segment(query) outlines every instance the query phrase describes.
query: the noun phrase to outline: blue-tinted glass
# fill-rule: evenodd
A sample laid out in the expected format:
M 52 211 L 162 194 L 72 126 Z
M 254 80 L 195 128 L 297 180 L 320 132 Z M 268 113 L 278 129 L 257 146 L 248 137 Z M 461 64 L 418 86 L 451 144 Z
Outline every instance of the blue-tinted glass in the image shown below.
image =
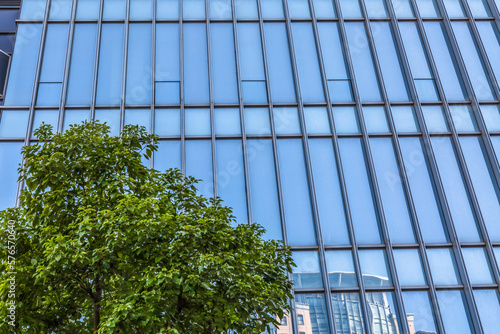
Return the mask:
M 461 334 L 471 334 L 473 333 L 471 325 L 469 313 L 466 308 L 466 302 L 462 291 L 444 290 L 442 291 L 437 291 L 437 295 L 441 316 L 446 333 Z
M 68 24 L 49 24 L 46 33 L 43 58 L 42 62 L 40 78 L 40 82 L 62 82 L 66 55 L 66 50 L 68 35 Z
M 425 291 L 405 291 L 402 293 L 405 310 L 407 314 L 407 319 L 408 325 L 413 327 L 416 333 L 429 333 L 427 334 L 438 333 L 435 322 L 435 317 L 431 305 L 428 293 Z
M 119 135 L 120 127 L 120 110 L 116 109 L 97 109 L 95 112 L 95 118 L 96 122 L 98 120 L 102 123 L 106 122 L 109 127 L 110 125 L 110 135 L 114 136 L 118 136 Z
M 360 97 L 363 102 L 376 101 L 381 101 L 381 98 L 379 86 L 373 62 L 368 39 L 367 38 L 366 31 L 363 23 L 359 22 L 346 22 L 345 25 L 350 52 L 353 64 L 356 81 Z
M 239 19 L 246 18 L 250 19 L 255 18 L 253 19 L 258 18 L 257 0 L 235 0 L 236 13 L 236 17 Z
M 488 6 L 487 1 L 483 0 L 468 0 L 467 2 L 470 9 L 474 17 L 490 17 L 492 16 Z
M 46 4 L 46 0 L 24 0 L 22 4 L 21 10 L 20 19 L 33 20 L 43 20 L 45 11 Z M 23 35 L 19 35 L 19 31 L 18 30 L 18 37 Z
M 181 130 L 180 109 L 155 109 L 155 134 L 162 136 L 180 136 Z
M 359 133 L 360 131 L 359 125 L 358 121 L 355 107 L 335 107 L 332 108 L 335 124 L 337 134 L 338 133 Z
M 186 19 L 204 19 L 205 17 L 205 0 L 184 0 L 182 1 L 183 7 L 183 18 Z
M 384 0 L 366 0 L 364 1 L 368 16 L 371 18 L 379 18 L 386 17 L 388 16 L 387 11 Z M 374 34 L 374 38 L 375 36 L 377 34 Z
M 337 16 L 335 7 L 334 2 L 333 0 L 313 0 L 314 9 L 315 15 L 318 18 L 336 18 Z
M 409 106 L 391 106 L 391 111 L 396 129 L 397 132 L 418 132 L 419 130 L 416 118 L 413 107 Z
M 328 80 L 328 85 L 330 100 L 335 103 L 336 102 L 353 102 L 354 100 L 351 87 L 350 80 Z
M 97 28 L 96 24 L 76 24 L 74 32 L 73 43 L 71 58 L 71 62 L 69 75 L 67 97 L 66 103 L 69 105 L 90 105 L 92 94 L 92 88 L 94 73 L 95 51 L 96 44 Z
M 70 125 L 78 125 L 82 123 L 84 121 L 89 121 L 90 117 L 90 111 L 88 110 L 82 110 L 77 109 L 73 110 L 65 110 L 64 117 L 63 127 L 63 131 L 65 131 L 70 128 Z
M 392 281 L 389 272 L 386 255 L 384 250 L 360 250 L 358 254 L 359 254 L 359 258 L 362 274 L 364 284 L 369 287 L 378 286 L 392 286 Z
M 156 11 L 157 19 L 178 19 L 179 15 L 179 0 L 157 0 L 157 6 Z
M 233 214 L 236 218 L 238 223 L 244 223 L 248 222 L 247 211 L 247 207 L 244 166 L 243 165 L 243 156 L 241 140 L 219 140 L 216 142 L 217 164 L 217 182 L 218 196 L 222 198 L 224 204 L 232 208 Z
M 359 295 L 359 293 L 331 293 L 331 301 L 334 312 L 335 328 L 335 334 L 341 334 L 348 333 L 347 330 L 351 330 L 351 333 L 361 334 L 365 334 L 366 330 L 363 321 L 364 317 Z
M 400 60 L 394 42 L 393 34 L 389 24 L 389 22 L 372 22 L 371 27 L 373 32 L 373 36 L 384 81 L 386 90 L 389 100 L 394 101 L 408 101 L 409 97 L 407 88 L 402 69 Z
M 401 177 L 392 142 L 390 138 L 374 138 L 370 138 L 370 144 L 380 193 L 386 222 L 390 237 L 393 243 L 415 243 L 415 239 L 406 197 L 402 184 Z
M 415 79 L 414 82 L 416 90 L 420 100 L 424 102 L 435 101 L 440 101 L 434 79 Z
M 461 283 L 452 250 L 448 248 L 436 248 L 434 249 L 427 249 L 427 253 L 428 261 L 431 272 L 432 278 L 435 285 L 456 285 Z
M 500 107 L 496 105 L 481 105 L 480 108 L 486 127 L 489 131 L 500 131 Z
M 185 103 L 209 103 L 208 65 L 207 50 L 206 25 L 202 23 L 183 24 L 184 58 L 184 85 Z M 183 3 L 186 7 L 186 2 Z
M 449 107 L 450 111 L 455 128 L 459 132 L 465 132 L 478 131 L 477 127 L 472 111 L 471 107 L 468 105 L 453 105 Z
M 110 23 L 102 25 L 101 42 L 97 88 L 97 96 L 96 100 L 97 104 L 112 105 L 119 105 L 121 98 L 121 86 L 123 66 L 123 57 L 124 29 L 123 24 Z
M 158 104 L 173 104 L 180 103 L 180 74 L 179 41 L 179 25 L 175 23 L 174 24 L 166 23 L 159 23 L 156 27 L 156 43 L 155 92 L 155 102 Z
M 3 8 L 0 12 L 0 19 L 1 17 L 0 26 L 0 32 L 14 32 L 16 29 L 16 24 L 15 20 L 19 17 L 19 10 L 15 9 L 9 9 Z
M 464 63 L 469 74 L 469 77 L 476 96 L 478 100 L 494 100 L 495 98 L 483 64 L 469 27 L 468 23 L 464 21 L 453 21 L 452 24 L 453 30 L 461 52 Z
M 100 1 L 98 0 L 78 0 L 77 2 L 77 6 L 76 19 L 87 20 L 97 20 L 98 18 L 99 13 Z
M 309 145 L 311 162 L 319 216 L 323 240 L 326 245 L 349 244 L 350 242 L 341 190 L 337 168 L 336 159 L 334 153 L 332 139 L 309 139 Z
M 160 171 L 164 171 L 171 168 L 181 168 L 181 142 L 177 140 L 158 141 L 158 149 L 154 154 L 154 168 Z
M 499 300 L 498 291 L 494 290 L 473 290 L 474 297 L 478 311 L 484 334 L 494 334 L 498 332 L 498 328 L 500 328 L 500 307 Z
M 291 19 L 292 18 L 310 18 L 309 4 L 307 0 L 288 0 L 288 7 Z
M 428 17 L 440 17 L 439 10 L 435 1 L 436 0 L 416 0 L 417 6 L 421 16 L 425 18 Z
M 180 104 L 180 84 L 179 80 L 174 82 L 155 82 L 155 104 Z
M 293 246 L 312 245 L 316 245 L 316 239 L 313 221 L 307 175 L 302 144 L 300 139 L 280 139 L 278 142 L 278 148 L 284 208 L 289 244 Z
M 273 101 L 274 102 L 295 102 L 296 100 L 293 75 L 292 74 L 290 56 L 285 23 L 275 23 L 272 22 L 264 24 L 264 28 L 265 34 L 269 73 L 270 85 Z
M 145 23 L 129 24 L 129 36 L 126 84 L 126 104 L 151 104 L 151 90 L 152 36 L 152 29 L 151 24 Z
M 269 112 L 267 108 L 245 108 L 245 123 L 246 133 L 249 135 L 270 134 L 271 132 L 270 123 Z
M 210 109 L 185 109 L 185 130 L 186 135 L 211 135 L 210 116 Z
M 496 78 L 498 84 L 500 81 L 500 57 L 496 56 L 500 53 L 500 35 L 498 31 L 494 22 L 488 21 L 476 21 L 476 25 L 484 48 L 488 57 L 491 66 Z
M 292 25 L 293 39 L 295 47 L 295 51 L 300 87 L 302 98 L 304 102 L 320 102 L 325 100 L 320 70 L 319 68 L 318 57 L 312 27 L 310 23 L 302 22 L 294 22 Z
M 262 0 L 261 2 L 262 12 L 262 16 L 264 19 L 271 18 L 284 18 L 283 9 L 283 5 L 282 0 Z
M 461 0 L 443 0 L 447 12 L 449 17 L 464 17 L 465 15 L 463 7 L 460 1 Z
M 152 16 L 153 6 L 153 0 L 130 0 L 130 19 L 147 19 L 151 20 Z
M 431 141 L 440 173 L 441 178 L 446 195 L 448 204 L 459 240 L 463 242 L 469 242 L 480 241 L 479 233 L 476 225 L 476 221 L 472 210 L 471 205 L 457 161 L 450 138 L 446 137 L 432 137 Z
M 58 20 L 69 20 L 69 19 L 71 15 L 71 10 L 73 1 L 71 0 L 51 0 L 49 15 L 49 19 Z
M 497 264 L 497 266 L 499 266 L 500 268 L 500 247 L 495 247 L 493 248 Z
M 399 18 L 414 17 L 414 13 L 412 7 L 412 6 L 409 0 L 391 0 L 396 16 Z
M 326 310 L 325 298 L 323 294 L 316 293 L 314 294 L 295 294 L 295 309 L 297 316 L 297 323 L 303 322 L 304 326 L 299 326 L 299 334 L 301 330 L 305 330 L 309 334 L 323 334 L 330 333 L 328 321 L 327 308 Z M 306 326 L 306 320 L 308 325 Z
M 104 0 L 104 4 L 103 19 L 116 20 L 122 19 L 122 21 L 125 17 L 126 11 L 126 0 Z
M 0 184 L 2 184 L 2 191 L 0 191 L 0 210 L 3 210 L 9 207 L 14 207 L 15 203 L 18 183 L 18 174 L 17 170 L 22 159 L 20 152 L 23 145 L 23 142 L 0 142 Z
M 487 159 L 486 151 L 479 137 L 466 137 L 460 136 L 460 143 L 465 158 L 476 196 L 482 214 L 483 220 L 487 228 L 490 239 L 496 242 L 500 242 L 500 224 L 497 223 L 500 216 L 500 192 L 493 173 Z
M 1 35 L 0 36 L 0 49 L 4 51 L 5 52 L 10 53 L 13 51 L 15 38 L 15 34 L 3 34 Z
M 417 217 L 424 242 L 431 243 L 447 242 L 448 238 L 444 226 L 439 204 L 433 183 L 423 150 L 422 142 L 419 138 L 413 137 L 400 137 L 399 141 L 404 161 L 406 173 L 408 179 Z
M 40 82 L 39 85 L 37 99 L 37 105 L 42 106 L 58 106 L 60 101 L 61 91 L 62 87 L 62 83 L 44 83 Z
M 198 179 L 201 179 L 197 186 L 198 192 L 202 195 L 208 197 L 213 197 L 214 195 L 213 179 L 212 160 L 212 147 L 210 140 L 188 140 L 185 142 L 186 156 L 186 175 L 192 176 Z
M 41 28 L 41 24 L 31 24 L 19 24 L 17 33 L 17 37 L 14 52 L 14 57 L 11 62 L 10 71 L 16 74 L 9 77 L 4 104 L 7 105 L 30 105 L 35 76 L 40 40 Z M 23 10 L 29 6 L 28 3 L 23 4 Z
M 462 253 L 467 271 L 470 283 L 473 284 L 494 284 L 494 280 L 490 264 L 486 256 L 485 248 L 462 248 Z
M 369 314 L 373 331 L 373 333 L 401 333 L 401 328 L 398 313 L 393 292 L 369 292 L 365 294 L 371 311 Z
M 0 137 L 25 137 L 28 122 L 29 112 L 26 110 L 4 110 L 1 112 L 0 125 Z
M 296 265 L 293 269 L 292 273 L 294 288 L 322 288 L 323 286 L 318 254 L 317 251 L 294 251 L 293 254 L 293 259 Z
M 238 23 L 238 39 L 241 74 L 242 80 L 262 80 L 265 78 L 264 73 L 264 69 L 260 31 L 258 23 Z
M 427 128 L 428 132 L 448 132 L 449 130 L 447 123 L 444 116 L 442 106 L 422 106 L 422 111 Z
M 239 109 L 235 108 L 228 109 L 215 109 L 215 135 L 236 135 L 241 134 L 241 130 L 240 117 Z
M 308 133 L 320 133 L 324 134 L 327 133 L 331 133 L 328 114 L 326 107 L 305 107 L 304 110 L 306 126 Z
M 272 143 L 271 140 L 247 140 L 247 146 L 249 179 L 251 194 L 253 221 L 260 224 L 266 229 L 265 238 L 272 239 L 282 240 L 282 232 L 278 196 Z
M 149 109 L 127 109 L 125 112 L 125 119 L 124 124 L 127 125 L 127 124 L 143 126 L 145 127 L 147 132 L 150 132 L 151 126 L 151 110 Z
M 422 264 L 419 253 L 417 249 L 395 249 L 393 253 L 397 271 L 399 283 L 403 286 L 413 286 L 426 285 L 426 281 L 422 267 Z
M 355 236 L 358 243 L 365 244 L 376 244 L 381 243 L 381 239 L 376 211 L 374 204 L 372 191 L 368 174 L 367 175 L 366 164 L 361 140 L 357 138 L 343 138 L 339 140 L 339 145 L 342 161 L 343 168 L 352 220 L 353 221 Z
M 330 287 L 354 287 L 358 286 L 356 273 L 354 264 L 352 254 L 350 250 L 339 250 L 335 251 L 325 251 L 325 260 L 327 265 L 328 277 L 330 283 Z
M 368 133 L 386 133 L 390 132 L 384 107 L 368 107 L 366 106 L 362 108 L 363 114 L 364 119 L 366 127 Z
M 299 134 L 301 133 L 298 113 L 297 108 L 293 107 L 287 108 L 274 108 L 273 112 L 274 118 L 275 130 L 277 134 Z
M 360 5 L 358 0 L 340 0 L 340 5 L 343 17 L 346 18 L 358 18 L 362 17 L 362 14 Z
M 465 100 L 466 96 L 456 63 L 452 55 L 450 46 L 446 38 L 443 30 L 444 28 L 442 22 L 432 21 L 425 21 L 424 25 L 427 37 L 439 75 L 443 88 L 445 94 L 448 100 Z
M 258 81 L 242 81 L 242 87 L 243 101 L 246 103 L 267 103 L 267 96 L 266 85 L 264 80 L 260 80 Z
M 52 126 L 53 131 L 57 130 L 59 115 L 59 110 L 53 109 L 55 110 L 51 110 L 43 109 L 41 110 L 36 110 L 34 114 L 34 117 L 32 129 L 32 133 L 37 129 L 39 128 L 42 123 L 53 125 Z
M 236 77 L 235 55 L 233 31 L 231 23 L 214 23 L 210 25 L 211 43 L 212 76 L 213 84 L 213 94 L 215 103 L 238 103 L 238 93 Z

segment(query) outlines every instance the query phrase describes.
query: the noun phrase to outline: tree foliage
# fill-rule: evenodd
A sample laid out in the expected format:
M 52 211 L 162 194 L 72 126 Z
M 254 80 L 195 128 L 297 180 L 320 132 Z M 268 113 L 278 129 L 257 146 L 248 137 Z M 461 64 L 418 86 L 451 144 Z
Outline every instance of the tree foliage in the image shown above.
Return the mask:
M 157 147 L 157 138 L 138 126 L 126 126 L 120 137 L 110 136 L 107 124 L 85 122 L 62 133 L 54 134 L 50 125 L 43 125 L 34 133 L 39 141 L 22 149 L 25 161 L 20 170 L 20 180 L 26 184 L 20 198 L 20 206 L 0 212 L 0 232 L 1 270 L 4 276 L 10 271 L 7 265 L 8 221 L 15 221 L 16 243 L 16 320 L 14 329 L 5 321 L 0 324 L 0 330 L 22 333 L 225 333 L 232 330 L 241 333 L 259 333 L 289 310 L 291 284 L 287 275 L 293 265 L 290 251 L 282 242 L 262 240 L 264 229 L 256 224 L 236 224 L 230 208 L 223 206 L 220 199 L 207 199 L 197 193 L 195 178 L 183 176 L 179 170 L 169 170 L 163 173 L 144 167 L 141 158 L 150 158 Z M 4 278 L 0 285 L 2 317 L 6 318 L 8 283 Z

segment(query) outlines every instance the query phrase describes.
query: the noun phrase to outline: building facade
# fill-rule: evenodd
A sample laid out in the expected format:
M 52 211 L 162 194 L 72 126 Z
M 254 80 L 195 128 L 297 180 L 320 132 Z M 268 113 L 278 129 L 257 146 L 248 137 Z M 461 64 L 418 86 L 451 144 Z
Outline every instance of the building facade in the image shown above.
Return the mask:
M 33 141 L 32 132 L 44 121 L 60 131 L 85 119 L 106 121 L 117 136 L 125 124 L 140 124 L 160 136 L 159 150 L 146 163 L 159 170 L 175 167 L 200 179 L 200 193 L 225 199 L 240 223 L 257 222 L 267 228 L 267 238 L 281 239 L 293 248 L 297 266 L 292 274 L 295 284 L 294 309 L 272 333 L 327 333 L 426 334 L 498 333 L 500 326 L 500 165 L 500 0 L 34 0 L 23 0 L 12 58 L 9 50 L 0 53 L 10 64 L 0 121 L 0 210 L 14 205 L 22 186 L 16 182 L 21 147 Z M 13 28 L 14 12 L 0 9 L 0 44 Z

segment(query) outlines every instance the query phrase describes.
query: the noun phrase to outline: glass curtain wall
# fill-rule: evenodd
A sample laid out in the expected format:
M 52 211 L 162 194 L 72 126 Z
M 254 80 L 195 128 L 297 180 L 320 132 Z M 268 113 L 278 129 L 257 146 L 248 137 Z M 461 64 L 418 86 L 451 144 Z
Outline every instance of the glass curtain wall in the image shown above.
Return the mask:
M 157 169 L 177 168 L 202 180 L 198 191 L 207 196 L 219 196 L 233 209 L 239 223 L 259 223 L 267 229 L 266 238 L 280 239 L 292 247 L 297 265 L 293 272 L 295 299 L 291 301 L 294 311 L 286 315 L 272 333 L 314 334 L 333 333 L 427 334 L 496 333 L 500 325 L 500 188 L 500 42 L 498 1 L 487 0 L 24 0 L 0 120 L 0 209 L 13 206 L 23 185 L 17 185 L 17 166 L 21 162 L 20 147 L 33 141 L 32 132 L 43 122 L 52 124 L 58 132 L 83 120 L 105 120 L 117 136 L 125 124 L 140 124 L 160 136 L 159 149 L 146 164 Z

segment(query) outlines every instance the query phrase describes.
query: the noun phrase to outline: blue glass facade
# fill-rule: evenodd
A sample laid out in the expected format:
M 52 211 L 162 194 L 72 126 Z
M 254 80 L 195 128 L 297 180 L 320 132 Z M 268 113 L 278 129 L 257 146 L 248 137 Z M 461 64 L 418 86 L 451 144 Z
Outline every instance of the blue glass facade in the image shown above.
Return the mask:
M 424 334 L 497 333 L 500 325 L 500 1 L 493 0 L 23 0 L 0 119 L 0 210 L 14 205 L 23 185 L 17 184 L 17 166 L 21 162 L 20 147 L 33 141 L 32 132 L 44 121 L 59 131 L 85 119 L 106 121 L 117 136 L 125 124 L 140 124 L 160 136 L 159 149 L 148 163 L 159 171 L 174 167 L 203 180 L 198 187 L 202 195 L 222 197 L 241 223 L 258 222 L 267 229 L 266 237 L 284 240 L 293 250 L 297 266 L 291 275 L 295 283 L 294 309 L 272 333 L 331 333 Z M 16 14 L 0 10 L 0 42 L 15 29 Z

